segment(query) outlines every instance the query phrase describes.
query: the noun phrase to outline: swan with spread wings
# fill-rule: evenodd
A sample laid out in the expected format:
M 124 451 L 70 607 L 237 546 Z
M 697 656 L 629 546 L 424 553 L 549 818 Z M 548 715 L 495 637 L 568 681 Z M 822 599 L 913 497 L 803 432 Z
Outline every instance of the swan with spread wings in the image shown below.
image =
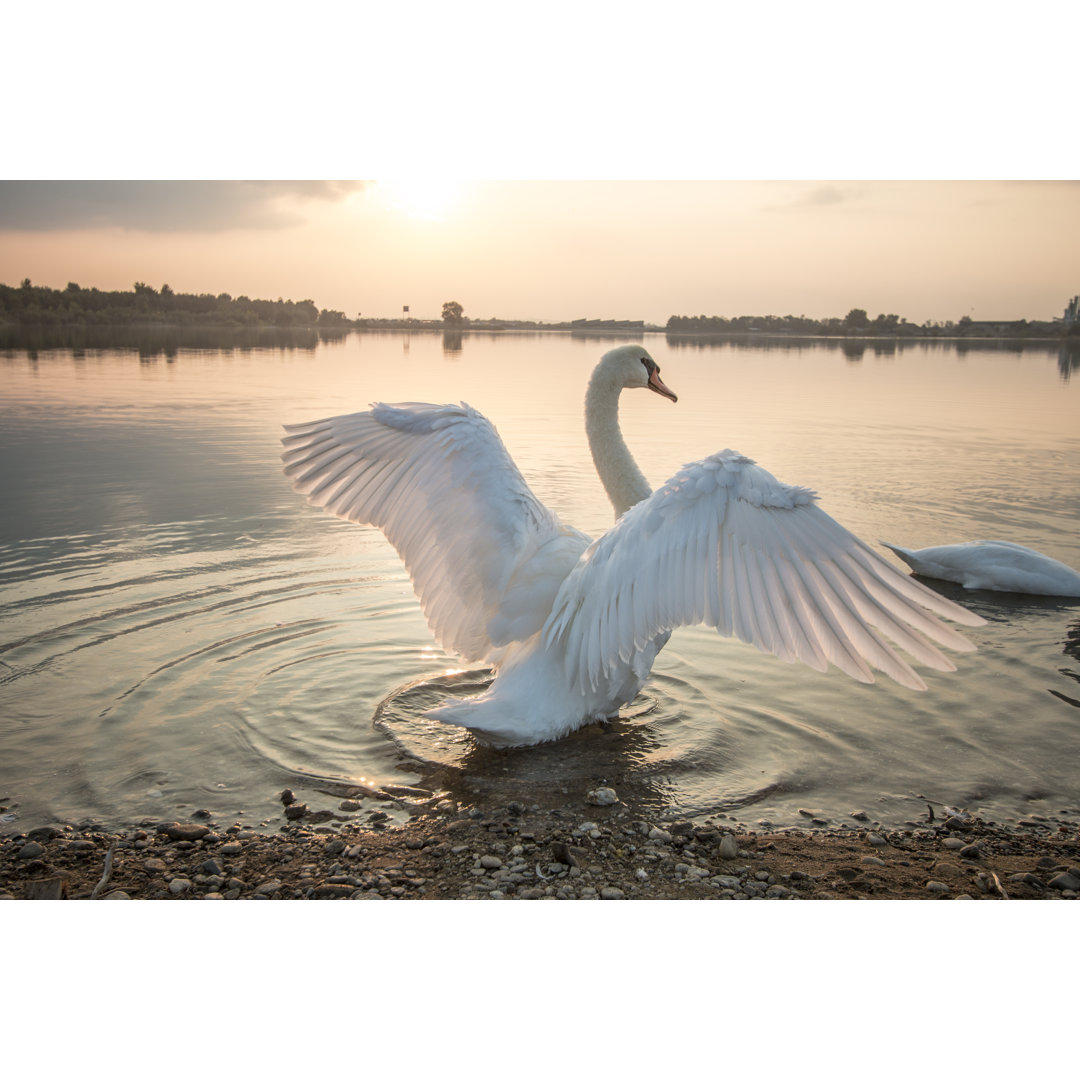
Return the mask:
M 466 405 L 376 404 L 370 410 L 286 427 L 284 470 L 308 501 L 344 519 L 380 528 L 404 561 L 432 633 L 442 648 L 497 669 L 493 684 L 481 695 L 441 705 L 428 714 L 498 745 L 519 746 L 555 740 L 592 721 L 611 717 L 639 692 L 673 629 L 702 622 L 789 662 L 799 661 L 820 672 L 832 664 L 861 682 L 874 682 L 873 668 L 912 690 L 926 686 L 899 650 L 935 671 L 955 670 L 937 646 L 972 652 L 975 646 L 938 617 L 973 627 L 983 620 L 910 578 L 819 509 L 813 491 L 781 483 L 745 456 L 728 449 L 686 466 L 653 493 L 621 437 L 617 405 L 623 388 L 645 388 L 676 402 L 651 355 L 641 346 L 627 344 L 605 353 L 591 376 L 586 396 L 586 429 L 595 466 L 616 513 L 615 526 L 595 540 L 563 522 L 535 497 L 488 420 Z

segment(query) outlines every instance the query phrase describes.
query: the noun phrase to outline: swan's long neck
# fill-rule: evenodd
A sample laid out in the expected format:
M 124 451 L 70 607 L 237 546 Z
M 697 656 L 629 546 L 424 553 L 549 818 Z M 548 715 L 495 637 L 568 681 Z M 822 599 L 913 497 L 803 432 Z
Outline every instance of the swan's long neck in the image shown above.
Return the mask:
M 586 431 L 595 467 L 618 517 L 631 507 L 651 494 L 651 488 L 638 467 L 623 438 L 618 421 L 618 403 L 622 385 L 611 371 L 601 364 L 594 372 L 588 386 L 586 397 Z

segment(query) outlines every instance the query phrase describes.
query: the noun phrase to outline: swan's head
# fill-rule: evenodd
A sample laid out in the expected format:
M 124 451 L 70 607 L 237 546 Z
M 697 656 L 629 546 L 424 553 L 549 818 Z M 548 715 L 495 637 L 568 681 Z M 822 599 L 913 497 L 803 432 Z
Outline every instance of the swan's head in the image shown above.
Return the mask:
M 612 376 L 620 388 L 647 388 L 673 401 L 677 401 L 677 396 L 660 380 L 660 368 L 645 349 L 637 345 L 626 345 L 610 350 L 601 359 L 599 369 Z

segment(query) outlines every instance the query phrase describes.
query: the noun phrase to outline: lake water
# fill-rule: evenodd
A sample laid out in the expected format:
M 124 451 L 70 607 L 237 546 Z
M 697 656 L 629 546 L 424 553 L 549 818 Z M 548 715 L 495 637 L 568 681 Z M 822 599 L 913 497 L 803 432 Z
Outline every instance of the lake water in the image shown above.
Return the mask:
M 306 505 L 280 472 L 280 425 L 360 409 L 377 400 L 467 401 L 491 418 L 537 494 L 566 520 L 595 535 L 611 524 L 611 513 L 589 457 L 581 422 L 585 382 L 599 355 L 615 342 L 554 335 L 353 334 L 335 340 L 262 338 L 216 347 L 206 341 L 21 348 L 9 340 L 0 355 L 0 831 L 88 817 L 115 826 L 211 811 L 217 821 L 280 822 L 276 792 L 288 785 L 313 808 L 333 808 L 350 786 L 418 785 L 466 800 L 484 794 L 555 806 L 604 780 L 648 811 L 797 825 L 802 808 L 838 825 L 856 808 L 889 825 L 926 817 L 925 799 L 974 808 L 999 821 L 1080 811 L 1080 603 L 936 587 L 988 620 L 968 634 L 980 651 L 955 657 L 957 673 L 925 672 L 925 694 L 788 665 L 699 627 L 676 631 L 640 701 L 622 720 L 545 747 L 495 752 L 417 715 L 436 698 L 482 680 L 483 673 L 452 674 L 461 665 L 434 646 L 397 555 L 377 532 L 339 521 Z M 811 342 L 772 345 L 682 340 L 643 336 L 679 403 L 640 392 L 623 395 L 623 430 L 647 477 L 657 486 L 683 464 L 729 446 L 752 457 L 780 479 L 818 490 L 824 509 L 864 538 L 918 547 L 982 538 L 1013 540 L 1080 568 L 1080 375 L 1074 358 L 1048 346 L 1014 350 L 935 343 L 891 349 Z

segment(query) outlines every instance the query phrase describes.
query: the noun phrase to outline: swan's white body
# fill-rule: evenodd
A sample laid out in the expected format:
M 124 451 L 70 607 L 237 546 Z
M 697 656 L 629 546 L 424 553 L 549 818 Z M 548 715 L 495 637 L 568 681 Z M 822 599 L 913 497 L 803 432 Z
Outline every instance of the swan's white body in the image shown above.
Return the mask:
M 1027 594 L 1069 597 L 1080 597 L 1080 573 L 1066 565 L 1030 548 L 1004 541 L 974 541 L 913 550 L 882 542 L 902 559 L 919 575 L 959 583 L 966 589 L 1000 591 Z
M 487 419 L 465 405 L 377 404 L 369 411 L 288 427 L 283 458 L 294 485 L 312 503 L 353 522 L 378 526 L 405 561 L 432 633 L 444 649 L 495 666 L 498 675 L 486 693 L 432 710 L 439 720 L 468 727 L 492 743 L 526 745 L 557 739 L 591 721 L 612 716 L 639 691 L 673 628 L 703 622 L 780 657 L 824 671 L 831 662 L 859 681 L 873 682 L 872 667 L 914 690 L 926 685 L 885 639 L 936 671 L 955 668 L 927 639 L 963 652 L 974 645 L 923 609 L 971 626 L 983 620 L 911 579 L 817 508 L 812 491 L 782 484 L 750 460 L 728 449 L 686 467 L 653 494 L 626 447 L 618 427 L 618 396 L 625 387 L 647 387 L 675 401 L 646 350 L 626 345 L 606 353 L 591 378 L 586 399 L 586 426 L 593 458 L 619 520 L 597 541 L 561 522 L 531 491 Z

